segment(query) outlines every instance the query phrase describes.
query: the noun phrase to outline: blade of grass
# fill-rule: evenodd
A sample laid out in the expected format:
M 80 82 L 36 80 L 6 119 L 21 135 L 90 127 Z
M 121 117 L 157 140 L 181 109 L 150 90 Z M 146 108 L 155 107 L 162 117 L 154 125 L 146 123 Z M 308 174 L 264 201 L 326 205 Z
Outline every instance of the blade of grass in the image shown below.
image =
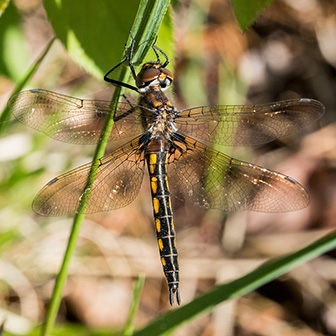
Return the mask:
M 83 193 L 83 197 L 77 210 L 78 213 L 74 216 L 72 228 L 62 265 L 56 280 L 55 285 L 47 315 L 46 320 L 41 329 L 41 336 L 49 335 L 53 328 L 55 322 L 68 272 L 70 261 L 74 252 L 78 237 L 81 225 L 85 216 L 85 208 L 89 200 L 90 194 L 90 188 L 93 183 L 95 178 L 98 159 L 103 156 L 109 136 L 113 126 L 113 113 L 111 113 L 111 118 L 107 119 L 101 134 L 101 139 L 97 145 L 91 169 L 86 186 Z M 134 53 L 134 59 L 142 62 L 143 58 L 150 47 L 156 36 L 169 4 L 169 1 L 142 0 L 139 6 L 139 10 L 131 32 L 135 35 L 137 46 L 142 45 L 142 48 L 137 48 Z M 115 111 L 121 94 L 121 87 L 116 87 L 111 103 L 111 111 Z M 120 82 L 126 82 L 130 72 L 125 66 L 118 79 Z M 153 37 L 153 40 L 148 40 L 148 36 Z M 128 39 L 132 39 L 131 35 Z
M 230 299 L 237 298 L 249 292 L 258 288 L 263 285 L 280 276 L 297 266 L 333 249 L 336 248 L 336 233 L 334 232 L 319 239 L 313 243 L 295 252 L 280 258 L 274 259 L 262 265 L 255 270 L 240 278 L 229 283 L 217 287 L 182 307 L 168 313 L 160 317 L 149 325 L 133 334 L 135 336 L 157 336 L 172 331 L 183 324 L 201 314 L 205 313 L 224 301 Z
M 123 333 L 123 336 L 129 336 L 133 335 L 134 329 L 134 322 L 139 306 L 142 291 L 145 279 L 145 275 L 141 274 L 138 279 L 134 287 L 133 295 L 133 299 L 132 303 L 128 317 Z
M 55 38 L 53 38 L 48 44 L 42 54 L 31 67 L 27 72 L 25 76 L 22 79 L 15 87 L 12 93 L 12 95 L 22 90 L 27 83 L 31 78 L 37 70 L 39 66 L 45 57 L 48 53 L 55 40 Z M 7 105 L 0 117 L 0 133 L 3 131 L 8 122 L 10 118 L 10 111 Z

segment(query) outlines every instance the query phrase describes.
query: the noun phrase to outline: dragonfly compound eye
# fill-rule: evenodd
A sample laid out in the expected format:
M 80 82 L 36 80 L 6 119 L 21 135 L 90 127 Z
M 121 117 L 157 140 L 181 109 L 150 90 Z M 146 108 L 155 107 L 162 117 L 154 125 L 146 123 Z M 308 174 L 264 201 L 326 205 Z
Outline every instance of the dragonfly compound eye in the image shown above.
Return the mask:
M 158 85 L 158 89 L 163 90 L 169 87 L 173 80 L 173 76 L 170 71 L 164 68 L 158 63 L 151 64 L 147 62 L 143 67 L 139 74 L 137 75 L 136 80 L 136 84 L 140 92 L 145 92 L 154 87 Z

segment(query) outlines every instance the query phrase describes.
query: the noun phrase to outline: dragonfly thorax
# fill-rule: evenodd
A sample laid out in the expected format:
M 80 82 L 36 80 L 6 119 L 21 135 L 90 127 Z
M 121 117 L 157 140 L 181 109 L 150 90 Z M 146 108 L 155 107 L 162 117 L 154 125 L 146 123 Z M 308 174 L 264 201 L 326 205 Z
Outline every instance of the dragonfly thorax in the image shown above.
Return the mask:
M 166 94 L 160 90 L 155 90 L 151 85 L 147 91 L 142 94 L 139 100 L 139 105 L 143 111 L 143 117 L 145 121 L 146 126 L 151 134 L 151 138 L 162 137 L 162 136 L 168 140 L 170 139 L 170 135 L 178 130 L 175 121 L 177 111 L 174 106 L 170 101 Z
M 160 113 L 157 113 L 154 118 L 154 121 L 152 125 L 149 129 L 151 133 L 151 138 L 154 139 L 158 137 L 163 137 L 167 139 L 168 141 L 170 138 L 172 133 L 177 132 L 177 128 L 174 121 L 174 110 L 171 110 L 171 108 L 167 106 L 166 106 L 160 110 Z
M 173 76 L 171 72 L 167 69 L 163 67 L 161 63 L 157 62 L 152 62 L 150 63 L 145 63 L 136 78 L 136 85 L 140 93 L 146 92 L 150 90 L 163 91 L 167 89 L 171 84 L 173 80 Z

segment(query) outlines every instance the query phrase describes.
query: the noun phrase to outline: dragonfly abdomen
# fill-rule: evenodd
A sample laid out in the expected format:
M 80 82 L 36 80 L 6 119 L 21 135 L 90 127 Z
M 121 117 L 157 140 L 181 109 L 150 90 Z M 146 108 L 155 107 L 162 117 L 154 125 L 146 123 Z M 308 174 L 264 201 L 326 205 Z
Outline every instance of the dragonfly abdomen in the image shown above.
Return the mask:
M 155 150 L 159 144 L 154 142 L 151 150 L 151 145 L 150 144 L 146 151 L 146 156 L 148 165 L 153 205 L 155 227 L 161 260 L 164 273 L 168 283 L 170 304 L 172 305 L 174 300 L 174 296 L 176 296 L 177 303 L 180 304 L 179 285 L 179 275 L 178 254 L 176 246 L 175 232 L 174 228 L 172 207 L 167 174 L 167 164 L 168 152 L 163 149 L 163 146 L 158 146 L 159 148 Z

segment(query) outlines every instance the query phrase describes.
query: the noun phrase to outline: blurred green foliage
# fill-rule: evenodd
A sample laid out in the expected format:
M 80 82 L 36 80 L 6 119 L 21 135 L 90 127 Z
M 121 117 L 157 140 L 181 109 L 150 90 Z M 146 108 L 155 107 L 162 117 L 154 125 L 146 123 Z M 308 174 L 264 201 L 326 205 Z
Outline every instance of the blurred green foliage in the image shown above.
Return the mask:
M 233 9 L 237 20 L 242 30 L 244 31 L 250 27 L 251 25 L 257 18 L 274 0 L 232 0 Z
M 28 65 L 29 59 L 24 35 L 21 26 L 21 17 L 16 7 L 14 5 L 12 0 L 4 12 L 4 13 L 0 18 L 0 49 L 1 53 L 0 60 L 0 73 L 10 78 L 15 82 L 19 81 L 23 75 Z

